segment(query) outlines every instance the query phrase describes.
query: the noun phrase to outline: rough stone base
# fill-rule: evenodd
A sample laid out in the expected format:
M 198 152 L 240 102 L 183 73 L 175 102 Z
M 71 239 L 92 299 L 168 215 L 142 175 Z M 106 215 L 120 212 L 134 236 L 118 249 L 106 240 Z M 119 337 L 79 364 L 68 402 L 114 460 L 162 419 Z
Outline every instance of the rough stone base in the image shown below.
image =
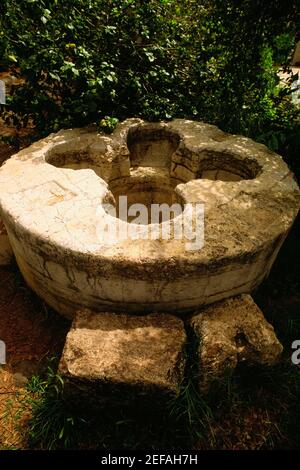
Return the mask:
M 180 384 L 183 378 L 185 365 L 184 352 L 186 337 L 183 323 L 180 319 L 168 314 L 152 314 L 144 316 L 137 316 L 109 313 L 97 313 L 87 310 L 82 310 L 77 313 L 67 337 L 59 368 L 65 382 L 65 397 L 74 403 L 98 405 L 107 401 L 125 404 L 126 400 L 132 401 L 139 397 L 158 397 L 174 395 L 178 393 Z
M 13 253 L 8 237 L 5 227 L 0 219 L 0 266 L 8 265 L 13 259 Z
M 199 340 L 198 354 L 200 379 L 200 388 L 204 391 L 208 391 L 212 383 L 237 366 L 239 362 L 245 361 L 251 365 L 256 364 L 271 365 L 277 361 L 283 349 L 274 332 L 273 328 L 265 319 L 261 311 L 255 303 L 250 295 L 241 295 L 217 303 L 203 309 L 191 318 L 190 324 Z

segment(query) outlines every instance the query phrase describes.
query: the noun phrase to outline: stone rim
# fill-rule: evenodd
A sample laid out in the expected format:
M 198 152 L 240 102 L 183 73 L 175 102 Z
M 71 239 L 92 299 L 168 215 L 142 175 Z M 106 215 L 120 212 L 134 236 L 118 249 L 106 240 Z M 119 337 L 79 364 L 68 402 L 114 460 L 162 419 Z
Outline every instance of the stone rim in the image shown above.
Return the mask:
M 228 135 L 219 130 L 214 126 L 182 120 L 176 120 L 172 122 L 159 124 L 179 133 L 181 140 L 180 145 L 197 155 L 208 144 L 203 144 L 203 132 L 210 133 L 219 141 L 211 139 L 210 150 L 217 147 L 219 152 L 227 151 L 232 142 L 239 147 L 240 156 L 248 159 L 250 153 L 257 153 L 251 158 L 257 161 L 261 168 L 260 174 L 254 179 L 234 182 L 210 181 L 203 179 L 196 179 L 177 185 L 177 191 L 186 203 L 205 202 L 207 220 L 217 209 L 218 204 L 223 207 L 223 213 L 228 209 L 227 215 L 223 222 L 226 226 L 226 220 L 235 221 L 236 227 L 235 232 L 242 234 L 248 233 L 244 225 L 243 212 L 247 212 L 247 205 L 262 194 L 266 201 L 270 201 L 273 211 L 286 209 L 285 217 L 278 223 L 276 237 L 286 231 L 297 214 L 298 204 L 291 204 L 298 195 L 298 188 L 287 166 L 278 155 L 274 154 L 264 146 L 244 137 Z M 107 183 L 89 171 L 86 180 L 77 177 L 74 171 L 57 168 L 45 162 L 46 156 L 60 145 L 66 145 L 72 140 L 92 135 L 95 131 L 91 129 L 83 130 L 63 130 L 40 141 L 15 155 L 0 169 L 0 199 L 2 218 L 11 228 L 13 223 L 28 235 L 39 239 L 41 243 L 49 244 L 50 240 L 44 225 L 39 223 L 39 218 L 36 213 L 35 225 L 27 216 L 23 206 L 15 203 L 14 196 L 20 192 L 20 186 L 24 183 L 22 192 L 26 199 L 26 189 L 31 192 L 32 182 L 26 187 L 26 179 L 30 171 L 38 165 L 40 180 L 45 180 L 40 185 L 40 189 L 47 183 L 55 180 L 62 183 L 71 192 L 75 185 L 80 192 L 76 194 L 78 206 L 90 196 L 92 200 L 98 197 L 103 204 L 108 196 Z M 65 253 L 69 251 L 78 254 L 106 259 L 116 257 L 130 264 L 134 263 L 136 256 L 129 252 L 127 243 L 118 244 L 116 255 L 108 248 L 96 242 L 78 243 L 78 239 L 65 230 L 62 236 L 54 230 L 51 236 L 51 244 Z M 176 240 L 159 240 L 159 244 L 173 252 L 176 258 L 188 260 L 193 264 L 215 257 L 213 251 L 204 246 L 201 250 L 195 253 L 187 253 L 182 250 L 182 243 Z M 232 244 L 226 247 L 226 259 L 252 252 L 264 244 L 269 237 L 268 227 L 260 226 L 259 232 L 252 232 L 252 243 L 243 243 L 242 254 L 238 244 Z M 96 132 L 96 136 L 110 144 L 114 139 L 127 156 L 126 141 L 128 130 L 141 124 L 143 120 L 129 119 L 118 126 L 111 138 Z M 157 242 L 145 241 L 138 256 L 150 263 L 156 263 Z M 74 198 L 70 198 L 70 202 L 63 201 L 65 214 L 69 211 L 68 220 L 72 222 L 72 216 L 76 219 L 76 210 L 72 210 Z M 229 207 L 230 201 L 242 195 L 246 198 L 234 215 Z M 49 219 L 57 217 L 59 212 L 47 207 Z M 94 190 L 98 185 L 98 194 L 94 195 L 89 194 L 88 182 Z M 93 223 L 86 221 L 84 234 L 87 234 Z M 202 136 L 202 144 L 195 147 L 194 142 Z M 212 199 L 212 188 L 217 188 L 218 195 Z M 217 249 L 220 244 L 215 238 L 213 247 Z M 280 197 L 273 198 L 275 190 Z M 214 215 L 211 219 L 219 219 Z M 8 187 L 15 184 L 15 188 Z M 13 177 L 17 172 L 17 178 Z
M 119 124 L 111 136 L 103 135 L 94 127 L 86 129 L 63 130 L 42 140 L 13 156 L 0 170 L 0 209 L 18 265 L 28 284 L 47 302 L 64 315 L 72 318 L 75 309 L 83 307 L 102 310 L 137 312 L 169 311 L 180 314 L 193 311 L 197 307 L 245 292 L 251 292 L 268 274 L 279 250 L 296 216 L 299 205 L 299 190 L 291 172 L 281 158 L 262 145 L 240 136 L 228 135 L 213 126 L 197 122 L 182 120 L 156 124 L 145 123 L 138 119 L 131 119 Z M 191 171 L 195 171 L 205 149 L 226 149 L 227 154 L 238 146 L 239 158 L 255 160 L 261 171 L 255 179 L 230 182 L 182 177 L 190 180 L 177 185 L 176 189 L 184 201 L 205 202 L 205 246 L 197 251 L 185 251 L 184 240 L 128 240 L 115 245 L 105 245 L 95 238 L 95 214 L 100 201 L 107 202 L 112 198 L 106 182 L 90 169 L 73 170 L 69 168 L 61 168 L 45 162 L 46 156 L 69 152 L 94 152 L 102 162 L 106 172 L 117 157 L 114 176 L 130 169 L 127 144 L 128 130 L 143 125 L 178 133 L 181 141 L 172 155 L 170 169 L 175 175 L 181 158 L 191 158 Z

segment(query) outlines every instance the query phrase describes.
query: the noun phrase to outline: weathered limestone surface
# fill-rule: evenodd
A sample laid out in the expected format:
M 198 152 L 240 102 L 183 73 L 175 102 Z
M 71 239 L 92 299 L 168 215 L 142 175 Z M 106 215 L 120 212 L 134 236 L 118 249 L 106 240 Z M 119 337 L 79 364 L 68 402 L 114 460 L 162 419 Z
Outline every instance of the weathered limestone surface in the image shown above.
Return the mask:
M 5 227 L 2 221 L 0 219 L 0 266 L 7 265 L 12 261 L 13 257 L 13 253 L 8 237 Z M 4 161 L 11 156 L 13 152 L 13 148 L 9 145 L 5 143 L 0 140 L 0 167 Z
M 255 364 L 270 365 L 276 363 L 283 349 L 274 332 L 273 328 L 265 319 L 261 311 L 255 303 L 250 295 L 241 295 L 217 303 L 204 308 L 191 318 L 190 323 L 199 341 L 198 355 L 199 363 L 200 387 L 204 390 L 208 390 L 213 381 L 220 378 L 225 374 L 233 370 L 239 362 L 245 361 L 251 365 Z
M 288 168 L 281 158 L 262 145 L 244 137 L 226 134 L 212 125 L 179 119 L 166 123 L 146 123 L 138 119 L 130 119 L 118 125 L 112 136 L 103 135 L 97 128 L 65 130 L 39 141 L 10 158 L 0 169 L 0 216 L 5 223 L 16 260 L 28 284 L 47 302 L 59 312 L 69 317 L 78 309 L 85 307 L 99 311 L 154 312 L 190 312 L 199 307 L 234 295 L 251 292 L 268 274 L 279 250 L 296 216 L 299 206 L 299 189 Z M 187 249 L 187 237 L 163 239 L 142 239 L 103 237 L 104 228 L 115 228 L 120 220 L 109 214 L 105 207 L 108 202 L 117 204 L 118 195 L 127 195 L 129 204 L 140 202 L 149 207 L 151 203 L 205 204 L 204 246 L 192 251 Z M 137 234 L 141 226 L 123 221 L 122 228 Z M 182 216 L 172 218 L 171 231 L 182 227 Z M 160 230 L 163 224 L 158 224 L 154 227 Z
M 5 227 L 2 221 L 0 219 L 0 266 L 6 265 L 10 263 L 13 259 L 13 253 L 8 237 Z
M 178 393 L 180 384 L 183 378 L 185 363 L 184 352 L 186 337 L 183 322 L 178 318 L 168 314 L 153 314 L 142 316 L 108 313 L 97 313 L 86 310 L 77 313 L 67 337 L 59 368 L 65 380 L 65 393 L 73 400 L 83 400 L 85 396 L 97 403 L 116 397 L 124 401 L 128 395 L 131 400 L 140 395 L 158 395 L 162 394 L 171 395 Z

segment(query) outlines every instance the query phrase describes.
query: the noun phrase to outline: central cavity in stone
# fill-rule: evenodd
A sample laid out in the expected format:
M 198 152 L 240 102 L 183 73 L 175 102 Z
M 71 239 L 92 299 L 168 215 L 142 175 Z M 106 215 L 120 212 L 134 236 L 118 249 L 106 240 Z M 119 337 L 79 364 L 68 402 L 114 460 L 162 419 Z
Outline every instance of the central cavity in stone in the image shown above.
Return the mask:
M 93 170 L 98 176 L 106 181 L 111 194 L 110 203 L 116 208 L 111 213 L 122 220 L 147 225 L 154 222 L 150 212 L 154 205 L 163 205 L 170 210 L 159 210 L 159 218 L 156 223 L 161 223 L 174 218 L 184 207 L 184 202 L 176 189 L 178 185 L 196 179 L 217 180 L 227 182 L 236 182 L 246 179 L 253 179 L 259 174 L 260 169 L 255 160 L 244 161 L 229 153 L 214 151 L 206 149 L 202 150 L 197 159 L 192 162 L 189 154 L 182 151 L 180 147 L 181 139 L 179 133 L 164 126 L 146 123 L 131 127 L 128 131 L 126 140 L 127 148 L 114 149 L 115 154 L 112 160 L 103 159 L 100 148 L 93 149 L 88 146 L 86 150 L 79 150 L 76 154 L 67 150 L 47 155 L 46 162 L 62 168 L 78 170 L 87 169 Z M 141 218 L 137 205 L 142 205 L 147 211 L 148 217 Z M 124 210 L 124 197 L 126 197 L 126 205 L 131 208 L 131 214 Z M 137 218 L 144 220 L 136 222 Z

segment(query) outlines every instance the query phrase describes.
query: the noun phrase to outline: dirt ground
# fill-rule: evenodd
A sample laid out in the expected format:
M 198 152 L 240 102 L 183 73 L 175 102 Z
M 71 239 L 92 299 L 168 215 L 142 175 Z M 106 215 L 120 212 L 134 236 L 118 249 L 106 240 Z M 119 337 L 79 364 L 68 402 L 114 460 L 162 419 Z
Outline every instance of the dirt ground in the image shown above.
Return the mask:
M 0 367 L 0 448 L 18 448 L 26 446 L 24 439 L 24 431 L 25 423 L 30 415 L 30 408 L 26 402 L 26 385 L 28 378 L 35 374 L 42 374 L 49 359 L 55 357 L 59 358 L 64 344 L 65 337 L 69 327 L 69 323 L 49 309 L 25 284 L 16 266 L 0 268 L 0 339 L 5 342 L 7 350 L 7 365 Z

